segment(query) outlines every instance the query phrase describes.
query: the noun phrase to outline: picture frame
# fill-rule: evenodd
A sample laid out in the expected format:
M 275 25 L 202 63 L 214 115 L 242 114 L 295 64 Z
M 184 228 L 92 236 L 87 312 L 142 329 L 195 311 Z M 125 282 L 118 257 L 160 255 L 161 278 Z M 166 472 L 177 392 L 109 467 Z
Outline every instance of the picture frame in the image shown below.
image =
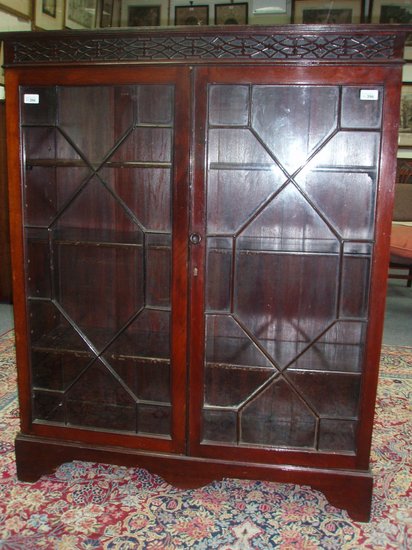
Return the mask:
M 4 91 L 5 93 L 4 87 L 5 81 L 3 65 L 4 61 L 3 43 L 4 42 L 0 41 L 0 85 L 2 89 L 3 95 L 3 97 L 0 97 L 0 99 L 4 99 Z
M 203 26 L 209 24 L 209 5 L 191 5 L 187 6 L 175 6 L 175 25 Z
M 292 23 L 319 24 L 357 24 L 362 22 L 363 18 L 363 4 L 362 0 L 293 0 L 292 7 Z
M 135 27 L 160 26 L 161 7 L 160 5 L 128 5 L 128 13 L 127 26 L 131 27 Z
M 412 63 L 406 63 L 403 65 L 402 74 L 402 81 L 406 83 L 408 82 L 412 82 Z
M 244 25 L 248 23 L 248 2 L 243 2 L 241 3 L 235 3 L 215 4 L 215 25 Z
M 11 14 L 20 16 L 22 15 L 28 18 L 32 17 L 32 0 L 0 0 L 0 8 L 7 12 Z
M 138 7 L 151 9 L 160 7 L 160 22 L 155 25 L 147 25 L 150 26 L 166 26 L 170 25 L 170 18 L 171 0 L 120 0 L 113 3 L 113 19 L 112 26 L 129 27 L 129 8 L 134 8 Z M 152 16 L 145 14 L 143 10 L 141 10 L 141 14 L 145 21 L 149 21 Z M 118 10 L 118 16 L 116 19 L 116 10 Z M 131 25 L 134 26 L 141 26 L 139 25 Z M 156 23 L 157 18 L 155 18 Z
M 101 0 L 100 5 L 100 27 L 102 28 L 111 27 L 113 23 L 113 14 L 114 0 Z
M 41 8 L 41 12 L 44 14 L 52 17 L 55 18 L 57 14 L 57 0 L 39 0 L 35 3 Z
M 289 2 L 290 4 L 290 0 L 252 0 L 252 15 L 257 16 L 280 15 L 288 13 L 287 6 Z
M 64 0 L 36 0 L 35 5 L 34 20 L 34 24 L 37 29 L 52 30 L 62 29 L 64 26 Z
M 65 23 L 65 27 L 72 29 L 91 29 L 96 27 L 97 9 L 97 4 L 98 0 L 66 0 Z
M 412 82 L 403 84 L 401 92 L 401 103 L 400 116 L 399 133 L 398 146 L 401 148 L 412 148 Z
M 403 23 L 406 24 L 412 24 L 412 4 L 410 0 L 371 0 L 370 15 L 370 23 L 381 23 L 392 24 L 390 23 L 399 24 Z

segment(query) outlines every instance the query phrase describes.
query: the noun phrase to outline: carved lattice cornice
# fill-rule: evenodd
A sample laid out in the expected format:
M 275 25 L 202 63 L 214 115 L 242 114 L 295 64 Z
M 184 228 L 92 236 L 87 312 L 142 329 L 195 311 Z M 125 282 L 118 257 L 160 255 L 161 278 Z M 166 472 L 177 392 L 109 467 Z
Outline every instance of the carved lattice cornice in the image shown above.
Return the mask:
M 161 30 L 138 32 L 125 31 L 109 32 L 60 32 L 38 33 L 12 33 L 6 40 L 6 64 L 10 65 L 104 62 L 202 62 L 237 59 L 255 61 L 338 61 L 353 62 L 390 60 L 401 56 L 399 34 L 385 26 L 385 33 L 373 26 L 364 26 L 349 28 L 337 27 L 314 31 L 313 27 L 299 27 L 289 26 L 262 30 L 254 27 L 231 30 L 222 29 L 189 31 Z

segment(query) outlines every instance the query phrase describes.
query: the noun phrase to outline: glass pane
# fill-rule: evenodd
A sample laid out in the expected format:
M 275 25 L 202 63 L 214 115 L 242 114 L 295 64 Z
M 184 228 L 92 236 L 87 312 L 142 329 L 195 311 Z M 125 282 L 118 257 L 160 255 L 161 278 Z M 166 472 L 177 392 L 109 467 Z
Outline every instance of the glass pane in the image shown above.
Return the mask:
M 171 213 L 170 202 L 171 196 L 170 181 L 171 173 L 169 168 L 134 168 L 123 166 L 119 168 L 106 168 L 99 171 L 99 175 L 103 180 L 127 206 L 136 218 L 141 226 L 150 231 L 171 231 Z
M 138 85 L 134 86 L 76 86 L 38 89 L 41 101 L 36 108 L 22 104 L 23 133 L 26 158 L 24 189 L 26 234 L 27 284 L 32 299 L 30 306 L 31 359 L 34 415 L 36 419 L 109 430 L 148 434 L 171 435 L 170 315 L 172 264 L 171 186 L 174 109 L 174 87 L 170 85 Z M 50 101 L 48 108 L 43 105 L 46 99 Z
M 335 319 L 337 302 L 336 282 L 339 268 L 339 256 L 295 255 L 267 253 L 246 254 L 239 253 L 237 260 L 237 270 L 235 284 L 235 314 L 281 368 L 291 360 Z M 316 280 L 316 285 L 307 283 Z
M 360 377 L 356 375 L 330 373 L 308 372 L 290 372 L 288 376 L 294 385 L 319 416 L 325 416 L 335 418 L 356 418 L 358 411 L 358 403 L 360 387 Z
M 71 164 L 85 166 L 86 163 L 80 154 L 79 150 L 74 147 L 67 138 L 58 128 L 52 127 L 43 127 L 30 127 L 24 128 L 23 135 L 26 158 L 26 164 L 30 167 L 36 165 L 36 161 L 51 159 L 55 159 L 58 163 L 48 164 L 52 167 L 56 164 L 62 165 L 66 160 L 79 161 Z
M 166 435 L 170 434 L 171 375 L 170 366 L 170 313 L 162 310 L 150 309 L 146 306 L 129 326 L 124 330 L 107 350 L 104 355 L 105 360 L 117 374 L 124 385 L 135 398 L 138 404 L 137 418 L 137 431 L 144 433 L 156 433 Z
M 319 438 L 319 449 L 325 451 L 337 451 L 356 452 L 356 444 L 357 422 L 348 420 L 339 420 L 321 419 L 320 423 Z
M 43 391 L 35 390 L 33 393 L 33 417 L 38 420 L 43 420 L 51 422 L 64 422 L 65 412 L 63 405 L 63 394 L 60 392 Z
M 237 416 L 235 412 L 227 410 L 221 410 L 205 409 L 203 418 L 204 418 L 202 439 L 207 441 L 233 443 L 237 443 L 237 435 L 236 420 Z
M 208 179 L 207 210 L 207 227 L 209 233 L 232 233 L 238 231 L 255 213 L 280 187 L 285 181 L 285 176 L 277 166 L 273 165 L 270 170 L 259 171 L 233 170 L 214 170 L 210 171 Z
M 68 168 L 60 167 L 32 166 L 26 174 L 25 187 L 25 214 L 27 224 L 32 225 L 47 226 L 52 223 L 62 208 L 86 180 L 90 174 L 90 170 L 86 167 L 72 167 Z
M 137 417 L 138 421 L 137 428 L 137 433 L 148 434 L 170 435 L 171 430 L 171 407 L 167 406 L 141 404 L 138 407 Z
M 239 325 L 233 317 L 225 315 L 207 315 L 206 319 L 207 323 L 206 328 L 206 364 L 224 365 L 225 367 L 232 366 L 243 366 L 264 367 L 274 370 L 273 365 L 255 343 Z
M 248 123 L 249 115 L 248 109 L 249 101 L 249 87 L 240 85 L 212 85 L 209 90 L 209 121 L 211 125 L 232 125 L 243 126 Z
M 131 247 L 101 246 L 92 242 L 85 241 L 80 244 L 60 243 L 55 246 L 54 251 L 55 263 L 59 277 L 56 298 L 63 309 L 91 342 L 97 350 L 102 349 L 134 313 L 142 306 L 143 300 L 142 268 L 143 264 L 141 248 Z M 129 274 L 132 268 L 136 273 L 136 280 L 132 279 Z M 75 272 L 75 281 L 72 280 Z M 112 296 L 116 295 L 117 301 Z
M 381 122 L 381 115 L 383 90 L 379 87 L 372 88 L 366 87 L 349 87 L 342 88 L 342 104 L 341 125 L 345 128 L 380 128 Z
M 210 364 L 206 366 L 205 373 L 205 405 L 227 407 L 238 407 L 256 390 L 262 386 L 272 376 L 272 372 L 265 370 L 240 367 L 235 365 L 231 366 Z
M 31 358 L 32 362 L 33 378 L 32 384 L 34 388 L 38 389 L 55 390 L 63 391 L 67 389 L 88 366 L 93 358 L 93 354 L 85 352 L 81 353 L 73 353 L 55 350 L 52 352 L 48 350 L 34 348 Z
M 114 153 L 110 160 L 116 162 L 124 162 L 132 159 L 136 162 L 146 162 L 171 163 L 172 132 L 170 128 L 137 127 L 129 134 L 121 145 Z
M 207 274 L 206 279 L 211 282 L 206 286 L 206 309 L 209 311 L 213 310 L 220 311 L 230 311 L 231 295 L 232 261 L 232 250 L 233 240 L 230 238 L 219 238 L 209 237 L 207 240 Z
M 337 300 L 336 283 L 339 266 L 339 242 L 324 222 L 292 185 L 287 185 L 239 237 L 234 280 L 234 312 L 280 366 L 288 362 L 317 335 L 322 332 L 335 317 Z M 310 284 L 303 285 L 303 281 L 316 281 L 316 285 Z M 256 294 L 256 289 L 263 290 Z M 324 299 L 318 300 L 320 294 Z
M 170 353 L 170 312 L 156 309 L 143 308 L 133 321 L 121 333 L 114 341 L 105 353 L 106 358 L 110 363 L 111 357 L 139 357 L 168 360 Z
M 339 89 L 335 87 L 301 86 L 254 86 L 252 94 L 252 126 L 268 148 L 286 169 L 291 173 L 302 165 L 314 149 L 336 128 L 337 124 Z
M 64 134 L 91 164 L 99 164 L 132 125 L 134 120 L 134 87 L 84 86 L 74 87 L 62 87 L 58 88 L 59 104 L 59 127 Z
M 309 172 L 304 171 L 297 179 L 299 184 L 315 203 L 336 232 L 344 239 L 373 239 L 374 207 L 376 182 L 375 177 L 367 173 L 350 173 L 329 171 L 325 173 L 314 171 Z
M 264 392 L 258 395 L 243 411 L 241 424 L 242 428 L 241 442 L 262 445 L 312 447 L 314 443 L 316 420 L 310 410 L 283 380 L 272 383 Z
M 29 300 L 29 321 L 30 337 L 32 349 L 44 350 L 50 353 L 53 353 L 68 350 L 73 353 L 82 355 L 92 353 L 88 345 L 84 339 L 61 311 L 57 307 L 55 303 L 47 300 Z
M 360 372 L 363 355 L 363 349 L 362 344 L 365 338 L 365 324 L 352 322 L 337 322 L 329 329 L 313 344 L 293 363 L 288 368 L 288 370 L 312 370 L 354 372 Z
M 97 349 L 101 349 L 131 316 L 139 310 L 144 300 L 142 235 L 140 231 L 120 205 L 95 178 L 84 189 L 61 215 L 52 232 L 54 252 L 56 299 L 70 317 L 91 341 Z M 130 276 L 131 269 L 136 273 L 134 278 Z
M 148 234 L 146 236 L 146 284 L 145 293 L 147 306 L 170 307 L 171 261 L 171 240 L 170 235 L 156 234 Z
M 329 168 L 341 168 L 345 167 L 362 168 L 364 172 L 368 169 L 376 170 L 378 155 L 380 136 L 378 132 L 352 131 L 341 131 L 332 138 L 318 153 L 309 164 L 309 168 L 313 170 L 326 170 Z
M 345 317 L 366 318 L 368 305 L 369 292 L 370 258 L 364 257 L 346 255 L 343 258 L 342 277 L 341 315 Z
M 246 250 L 250 245 L 262 250 L 272 251 L 325 252 L 339 252 L 339 242 L 336 236 L 322 218 L 292 184 L 288 184 L 261 212 L 242 232 L 239 237 L 241 247 Z
M 136 409 L 135 400 L 117 379 L 108 370 L 101 361 L 96 361 L 67 392 L 66 402 L 67 414 L 67 423 L 80 426 L 88 426 L 116 430 L 136 431 Z
M 248 86 L 209 86 L 208 113 L 208 150 L 205 301 L 206 327 L 204 377 L 203 440 L 250 446 L 307 448 L 336 452 L 355 452 L 357 423 L 369 290 L 369 274 L 373 243 L 378 150 L 380 144 L 381 96 L 374 102 L 361 100 L 359 87 L 254 85 Z
M 29 297 L 36 297 L 47 298 L 51 297 L 50 256 L 50 252 L 49 233 L 47 229 L 29 229 L 27 233 L 26 255 L 27 259 L 27 288 Z
M 110 364 L 127 386 L 139 400 L 154 401 L 162 403 L 170 403 L 170 362 L 166 359 L 138 357 L 130 357 L 120 353 L 116 354 L 113 347 L 105 357 Z
M 31 124 L 36 125 L 54 125 L 56 120 L 57 98 L 55 87 L 23 87 L 21 94 L 21 114 L 22 124 L 27 125 Z
M 173 87 L 164 85 L 141 85 L 137 87 L 137 120 L 138 124 L 155 124 L 172 126 L 173 120 Z
M 250 130 L 240 129 L 215 129 L 209 131 L 209 167 L 212 169 L 220 169 L 231 168 L 248 169 L 277 170 L 274 160 L 256 138 Z

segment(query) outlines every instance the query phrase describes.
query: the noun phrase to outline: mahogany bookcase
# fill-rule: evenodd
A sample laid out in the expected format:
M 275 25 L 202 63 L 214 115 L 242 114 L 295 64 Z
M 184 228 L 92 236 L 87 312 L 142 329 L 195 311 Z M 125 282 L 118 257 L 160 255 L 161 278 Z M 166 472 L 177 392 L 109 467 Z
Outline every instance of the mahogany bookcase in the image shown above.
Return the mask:
M 10 199 L 16 338 L 21 430 L 15 441 L 18 478 L 30 481 L 73 458 L 145 467 L 179 486 L 197 486 L 225 476 L 307 484 L 324 492 L 332 504 L 345 508 L 355 520 L 369 519 L 373 483 L 369 462 L 383 322 L 396 157 L 404 37 L 412 29 L 404 26 L 294 26 L 38 32 L 4 34 Z

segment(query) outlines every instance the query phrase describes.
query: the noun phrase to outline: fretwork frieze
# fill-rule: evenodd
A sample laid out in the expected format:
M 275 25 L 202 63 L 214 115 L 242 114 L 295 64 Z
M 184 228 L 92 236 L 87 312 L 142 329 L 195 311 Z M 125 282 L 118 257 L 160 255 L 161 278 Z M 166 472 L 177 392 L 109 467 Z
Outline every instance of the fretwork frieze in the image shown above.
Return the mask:
M 213 34 L 195 35 L 142 33 L 123 37 L 119 35 L 109 36 L 72 36 L 64 35 L 58 38 L 51 37 L 20 41 L 16 39 L 11 42 L 6 62 L 16 65 L 22 64 L 68 62 L 114 62 L 189 61 L 205 61 L 238 59 L 263 61 L 268 60 L 292 61 L 296 60 L 353 61 L 387 60 L 394 56 L 395 44 L 395 36 L 390 34 L 377 35 L 359 34 L 352 36 L 348 34 L 325 34 L 321 35 L 287 34 L 259 35 Z

